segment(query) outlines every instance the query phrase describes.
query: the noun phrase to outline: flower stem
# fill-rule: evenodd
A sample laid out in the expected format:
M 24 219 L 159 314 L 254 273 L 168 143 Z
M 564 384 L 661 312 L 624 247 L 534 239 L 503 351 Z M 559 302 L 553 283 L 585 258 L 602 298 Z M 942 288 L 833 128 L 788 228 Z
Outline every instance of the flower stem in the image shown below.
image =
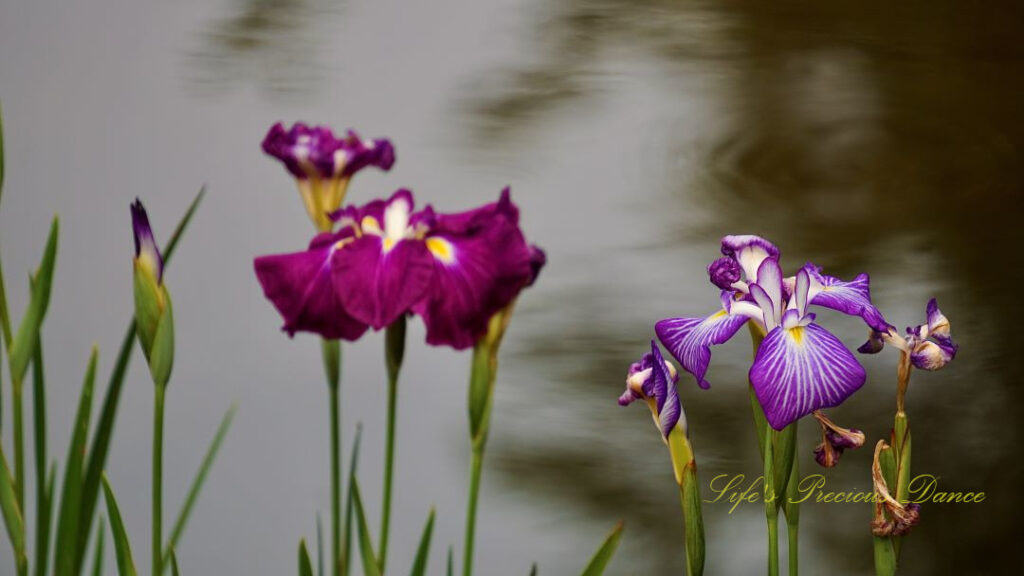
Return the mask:
M 163 573 L 162 538 L 162 457 L 165 385 L 158 382 L 155 386 L 154 418 L 152 486 L 152 571 L 153 576 L 159 576 Z
M 24 510 L 24 434 L 23 411 L 23 387 L 21 382 L 12 380 L 12 393 L 14 436 L 15 494 L 20 509 Z
M 321 340 L 323 363 L 329 391 L 330 419 L 331 513 L 332 524 L 331 555 L 332 576 L 340 576 L 342 559 L 341 552 L 341 540 L 340 483 L 341 474 L 340 457 L 340 357 L 341 353 L 339 340 Z
M 679 487 L 681 505 L 684 518 L 685 533 L 684 537 L 687 562 L 687 575 L 692 576 L 702 576 L 705 562 L 705 543 L 700 491 L 696 470 L 696 465 L 691 446 L 685 432 L 677 426 L 669 435 L 668 443 L 676 480 Z
M 485 445 L 473 443 L 469 496 L 466 521 L 463 566 L 463 576 L 471 576 L 474 549 L 476 514 Z
M 385 351 L 388 379 L 388 399 L 387 430 L 380 541 L 378 549 L 378 560 L 380 572 L 384 574 L 387 556 L 392 494 L 395 441 L 395 434 L 397 410 L 397 386 L 399 374 L 404 355 L 406 320 L 403 315 L 386 329 L 386 337 Z
M 774 481 L 774 438 L 777 433 L 769 427 L 766 426 L 764 448 L 764 469 L 763 473 L 764 491 L 764 500 L 768 537 L 768 576 L 778 576 L 779 572 L 778 537 L 778 504 Z

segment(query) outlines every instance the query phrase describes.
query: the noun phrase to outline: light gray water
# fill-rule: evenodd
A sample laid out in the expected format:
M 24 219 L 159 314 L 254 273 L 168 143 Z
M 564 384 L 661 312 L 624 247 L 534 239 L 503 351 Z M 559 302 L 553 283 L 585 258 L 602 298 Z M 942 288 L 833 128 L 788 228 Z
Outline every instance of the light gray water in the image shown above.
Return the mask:
M 907 406 L 914 429 L 914 471 L 939 475 L 944 489 L 987 491 L 984 504 L 928 504 L 906 546 L 901 574 L 1007 574 L 1023 566 L 1010 540 L 1019 530 L 1023 391 L 1019 374 L 1022 258 L 1019 216 L 1024 138 L 1023 10 L 1011 1 L 970 8 L 944 3 L 621 1 L 353 2 L 238 0 L 172 2 L 0 2 L 0 95 L 4 112 L 7 160 L 0 233 L 9 297 L 19 319 L 28 295 L 24 274 L 36 265 L 53 212 L 63 219 L 57 282 L 44 332 L 50 407 L 50 452 L 62 461 L 89 347 L 98 343 L 104 383 L 131 310 L 129 202 L 137 195 L 147 204 L 158 237 L 164 240 L 200 185 L 210 190 L 166 277 L 175 302 L 178 358 L 168 396 L 165 459 L 165 517 L 172 518 L 224 410 L 236 399 L 242 406 L 178 552 L 184 574 L 293 574 L 299 537 L 315 541 L 317 512 L 329 532 L 328 413 L 317 339 L 306 335 L 289 340 L 252 274 L 252 256 L 304 247 L 311 230 L 291 181 L 258 147 L 271 122 L 303 120 L 393 139 L 399 159 L 391 173 L 360 173 L 348 198 L 359 203 L 406 185 L 444 211 L 487 202 L 510 183 L 529 238 L 547 248 L 550 265 L 523 298 L 504 345 L 478 525 L 478 575 L 523 575 L 536 560 L 542 574 L 576 574 L 616 520 L 626 520 L 626 533 L 610 574 L 682 573 L 681 522 L 669 461 L 645 410 L 616 406 L 626 366 L 643 352 L 656 319 L 706 314 L 718 303 L 704 272 L 723 233 L 761 233 L 780 245 L 788 271 L 810 259 L 843 278 L 870 271 L 876 301 L 897 326 L 920 323 L 928 297 L 937 295 L 962 350 L 942 373 L 915 373 Z M 448 544 L 460 555 L 468 468 L 465 405 L 469 355 L 422 346 L 423 326 L 413 321 L 401 384 L 397 478 L 390 566 L 401 573 L 409 567 L 428 508 L 438 506 L 431 573 L 441 573 Z M 742 337 L 715 350 L 709 392 L 680 381 L 702 478 L 759 471 L 745 382 L 750 347 Z M 139 355 L 126 382 L 108 469 L 131 533 L 138 566 L 148 566 L 151 386 Z M 358 421 L 364 428 L 360 476 L 373 527 L 378 525 L 385 400 L 381 335 L 344 347 L 344 443 L 348 446 Z M 820 504 L 804 506 L 801 554 L 804 574 L 871 574 L 870 506 Z M 763 570 L 765 541 L 761 506 L 706 505 L 709 574 L 755 574 Z M 833 415 L 841 424 L 866 430 L 870 445 L 888 433 L 894 406 L 895 354 L 864 358 L 869 384 Z M 831 490 L 870 490 L 871 446 L 849 454 L 827 476 Z M 822 322 L 855 348 L 864 338 L 863 324 L 837 314 L 821 314 Z M 814 424 L 802 425 L 801 467 L 813 473 Z M 2 544 L 0 574 L 13 574 L 9 548 Z M 9 389 L 5 386 L 4 440 L 10 444 Z

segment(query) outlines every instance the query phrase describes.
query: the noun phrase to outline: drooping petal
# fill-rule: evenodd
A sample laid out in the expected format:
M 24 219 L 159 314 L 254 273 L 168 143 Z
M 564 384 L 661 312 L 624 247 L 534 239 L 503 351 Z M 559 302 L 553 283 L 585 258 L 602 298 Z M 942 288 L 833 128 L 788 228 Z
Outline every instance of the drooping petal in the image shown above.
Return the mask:
M 941 369 L 955 357 L 957 350 L 957 345 L 953 343 L 951 339 L 942 335 L 934 337 L 935 342 L 925 340 L 916 344 L 910 355 L 911 361 L 915 367 L 926 370 L 933 371 Z
M 933 336 L 940 335 L 945 336 L 949 336 L 950 332 L 950 322 L 941 311 L 938 307 L 936 299 L 932 297 L 927 305 L 927 324 L 929 334 Z
M 862 386 L 866 378 L 865 371 L 843 344 L 834 336 L 816 324 L 786 330 L 780 326 L 768 334 L 759 349 L 749 375 L 752 384 L 770 425 L 777 431 L 815 410 L 837 406 Z
M 434 270 L 432 260 L 423 242 L 416 240 L 401 240 L 387 247 L 385 238 L 365 234 L 338 252 L 333 260 L 332 272 L 342 303 L 352 316 L 376 329 L 384 328 L 412 309 L 413 305 L 424 297 L 434 279 Z
M 726 256 L 733 257 L 741 267 L 746 275 L 747 280 L 753 282 L 757 277 L 757 271 L 764 259 L 771 257 L 778 259 L 780 255 L 779 249 L 775 245 L 761 237 L 754 235 L 730 235 L 722 238 L 721 245 L 721 252 Z
M 331 272 L 331 258 L 337 247 L 328 234 L 324 234 L 313 242 L 310 251 L 258 257 L 254 260 L 255 271 L 265 294 L 286 321 L 283 328 L 291 337 L 298 331 L 313 332 L 329 339 L 357 340 L 369 327 L 352 317 L 346 310 L 338 296 Z
M 469 348 L 484 333 L 491 316 L 511 303 L 522 289 L 534 278 L 535 267 L 539 265 L 538 255 L 526 242 L 517 224 L 519 211 L 510 200 L 506 189 L 499 201 L 474 210 L 456 214 L 437 214 L 435 224 L 425 240 L 435 271 L 434 282 L 424 298 L 414 306 L 414 311 L 422 316 L 427 327 L 427 343 L 437 345 L 448 345 L 458 349 Z
M 674 358 L 689 372 L 694 375 L 700 387 L 706 389 L 710 387 L 710 383 L 705 379 L 711 356 L 710 346 L 725 343 L 747 322 L 747 317 L 739 314 L 730 314 L 723 309 L 705 318 L 672 318 L 659 321 L 654 328 L 659 339 Z
M 389 171 L 395 160 L 395 152 L 392 143 L 386 139 L 380 139 L 362 140 L 356 132 L 349 130 L 346 138 L 342 140 L 339 150 L 343 157 L 337 159 L 337 163 L 342 167 L 341 176 L 347 178 L 366 167 L 373 166 L 385 171 Z
M 871 302 L 869 286 L 869 276 L 865 274 L 860 274 L 851 281 L 847 282 L 835 277 L 822 274 L 820 267 L 808 262 L 803 268 L 809 275 L 811 282 L 809 294 L 809 300 L 810 304 L 826 307 L 849 315 L 861 317 L 869 327 L 880 332 L 887 332 L 890 326 L 881 313 Z

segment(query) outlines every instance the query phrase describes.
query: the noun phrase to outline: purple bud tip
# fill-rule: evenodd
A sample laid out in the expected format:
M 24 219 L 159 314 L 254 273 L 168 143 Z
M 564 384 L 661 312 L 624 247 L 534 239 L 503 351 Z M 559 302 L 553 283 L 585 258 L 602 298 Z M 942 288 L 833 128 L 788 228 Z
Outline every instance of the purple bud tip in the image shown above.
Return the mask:
M 724 257 L 716 260 L 709 265 L 707 270 L 711 281 L 714 285 L 722 289 L 730 289 L 732 285 L 740 279 L 742 270 L 739 264 L 732 258 Z
M 158 283 L 162 281 L 162 268 L 163 264 L 161 255 L 155 241 L 146 211 L 140 200 L 137 198 L 131 206 L 131 210 L 135 251 L 135 258 L 150 269 L 156 277 Z

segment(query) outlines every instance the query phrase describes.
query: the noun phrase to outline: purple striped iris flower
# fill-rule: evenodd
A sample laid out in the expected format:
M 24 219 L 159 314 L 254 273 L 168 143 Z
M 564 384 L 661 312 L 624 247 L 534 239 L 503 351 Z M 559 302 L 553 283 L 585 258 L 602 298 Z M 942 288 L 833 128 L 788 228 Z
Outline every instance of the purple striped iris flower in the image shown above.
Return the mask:
M 915 327 L 907 327 L 905 337 L 899 335 L 892 326 L 885 330 L 873 330 L 870 339 L 857 350 L 863 353 L 878 353 L 887 342 L 909 355 L 911 363 L 917 368 L 932 371 L 941 369 L 954 358 L 958 350 L 958 345 L 951 339 L 950 322 L 938 307 L 936 299 L 932 298 L 928 303 L 926 310 L 926 323 Z
M 339 231 L 320 233 L 305 252 L 258 257 L 255 261 L 256 273 L 266 295 L 285 319 L 284 329 L 291 335 L 298 331 L 315 332 L 326 338 L 357 339 L 369 328 L 382 329 L 404 314 L 415 313 L 423 318 L 427 328 L 427 343 L 463 349 L 472 346 L 486 330 L 490 317 L 513 301 L 521 289 L 532 283 L 543 264 L 543 251 L 527 243 L 518 224 L 518 212 L 506 188 L 497 202 L 457 214 L 438 214 L 430 206 L 415 212 L 412 192 L 399 190 L 386 200 L 376 200 L 360 207 L 347 207 L 330 215 Z
M 814 322 L 816 315 L 808 310 L 812 304 L 862 318 L 875 331 L 887 331 L 889 326 L 870 300 L 868 275 L 862 274 L 848 282 L 822 274 L 819 267 L 808 262 L 794 277 L 784 278 L 779 262 L 780 252 L 773 244 L 756 235 L 725 236 L 722 241 L 722 257 L 708 267 L 711 282 L 721 289 L 721 308 L 705 318 L 667 318 L 656 324 L 656 333 L 666 348 L 704 389 L 711 385 L 705 378 L 711 355 L 710 346 L 727 342 L 747 321 L 755 324 L 766 334 L 748 375 L 770 425 L 777 430 L 816 410 L 838 405 L 863 385 L 866 377 L 864 369 L 839 339 Z
M 264 152 L 280 160 L 297 181 L 298 187 L 310 217 L 320 231 L 330 230 L 329 214 L 337 210 L 343 202 L 349 181 L 354 174 L 366 167 L 374 166 L 386 171 L 390 169 L 395 159 L 394 149 L 390 141 L 385 139 L 362 139 L 355 131 L 349 130 L 345 136 L 337 139 L 329 128 L 322 126 L 309 126 L 300 122 L 286 130 L 280 122 L 271 127 L 261 145 Z

